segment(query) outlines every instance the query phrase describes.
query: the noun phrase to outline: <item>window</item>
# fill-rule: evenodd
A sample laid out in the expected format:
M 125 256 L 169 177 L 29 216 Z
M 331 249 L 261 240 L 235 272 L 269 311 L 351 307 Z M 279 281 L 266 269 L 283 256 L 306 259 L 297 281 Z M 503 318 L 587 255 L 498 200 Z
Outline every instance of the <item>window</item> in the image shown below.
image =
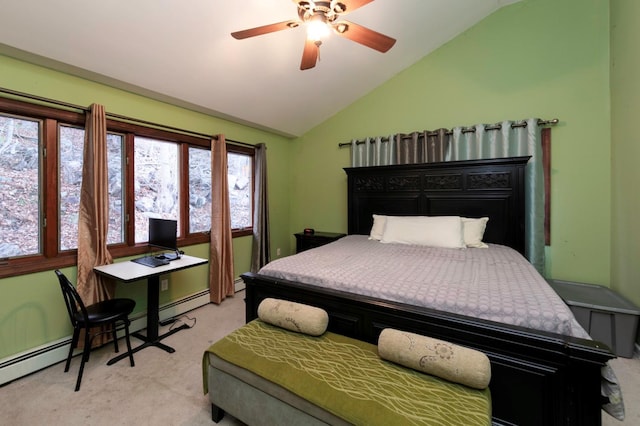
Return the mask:
M 252 229 L 253 213 L 253 150 L 247 151 L 235 147 L 228 149 L 227 157 L 227 172 L 231 219 L 231 228 L 238 233 Z M 189 189 L 190 205 L 189 228 L 190 232 L 205 232 L 210 229 L 211 211 L 211 159 L 210 150 L 189 147 Z
M 78 216 L 82 176 L 85 114 L 0 98 L 0 205 L 4 213 L 0 218 L 0 277 L 74 265 L 76 261 Z M 109 226 L 107 238 L 111 254 L 115 257 L 140 254 L 147 250 L 148 217 L 175 218 L 178 222 L 178 242 L 181 246 L 209 241 L 211 205 L 211 176 L 210 143 L 207 139 L 124 122 L 108 120 L 107 150 L 109 197 Z M 253 149 L 227 143 L 228 172 L 233 236 L 247 235 L 252 232 L 253 184 Z
M 236 229 L 240 230 L 252 227 L 253 213 L 253 155 L 237 152 L 228 152 L 228 179 L 232 229 Z
M 134 173 L 135 243 L 148 242 L 148 217 L 178 220 L 178 235 L 180 235 L 180 219 L 179 215 L 180 193 L 178 144 L 136 136 L 134 142 Z
M 59 249 L 63 251 L 77 248 L 78 221 L 83 165 L 83 152 L 85 132 L 83 128 L 59 125 L 59 164 L 58 181 L 59 189 Z M 109 224 L 107 240 L 109 244 L 124 243 L 123 202 L 123 182 L 122 154 L 124 139 L 122 135 L 112 134 L 107 134 L 107 151 L 109 198 Z
M 211 210 L 211 154 L 210 150 L 190 146 L 189 151 L 189 233 L 206 232 L 210 230 Z
M 41 121 L 22 117 L 0 114 L 0 209 L 3 213 L 0 217 L 0 258 L 4 258 L 37 254 L 42 252 L 40 227 L 42 214 L 41 207 L 39 200 L 41 181 Z

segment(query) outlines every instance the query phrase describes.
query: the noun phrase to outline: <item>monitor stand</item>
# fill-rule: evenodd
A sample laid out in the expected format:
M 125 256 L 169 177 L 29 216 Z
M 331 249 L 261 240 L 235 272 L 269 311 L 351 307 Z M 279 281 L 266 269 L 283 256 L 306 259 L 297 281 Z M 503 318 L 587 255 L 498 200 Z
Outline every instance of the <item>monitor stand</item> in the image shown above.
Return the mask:
M 169 260 L 170 261 L 180 259 L 182 254 L 184 254 L 184 252 L 180 250 L 171 248 L 151 245 L 150 247 L 159 249 L 168 251 L 166 252 L 160 253 L 154 256 L 155 257 L 161 259 Z
M 164 253 L 163 255 L 165 259 L 172 261 L 180 258 L 180 252 L 176 250 L 176 251 L 172 253 L 170 252 Z

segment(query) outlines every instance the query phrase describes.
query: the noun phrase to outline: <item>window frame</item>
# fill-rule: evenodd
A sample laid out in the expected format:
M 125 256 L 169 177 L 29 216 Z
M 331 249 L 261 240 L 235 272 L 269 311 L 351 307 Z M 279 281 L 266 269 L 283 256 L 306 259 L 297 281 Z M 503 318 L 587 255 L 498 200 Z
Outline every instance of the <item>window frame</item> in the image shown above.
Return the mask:
M 0 258 L 0 278 L 77 265 L 77 249 L 59 251 L 59 184 L 58 180 L 59 156 L 58 125 L 66 125 L 85 128 L 85 114 L 68 110 L 6 98 L 0 97 L 0 112 L 42 121 L 40 163 L 41 167 L 40 210 L 42 219 L 40 224 L 41 238 L 41 253 L 11 258 Z M 178 144 L 180 160 L 179 170 L 180 176 L 180 228 L 182 232 L 177 241 L 179 247 L 210 242 L 210 232 L 188 233 L 189 213 L 189 179 L 188 148 L 194 146 L 210 150 L 211 144 L 209 140 L 178 131 L 172 131 L 107 118 L 107 132 L 124 135 L 124 154 L 123 174 L 124 196 L 124 243 L 109 244 L 110 255 L 116 258 L 144 253 L 147 249 L 147 243 L 135 243 L 134 215 L 134 193 L 133 189 L 135 164 L 133 158 L 134 140 L 135 136 L 144 137 Z M 255 170 L 255 153 L 253 148 L 227 143 L 227 151 L 251 156 L 252 170 Z M 234 238 L 253 234 L 253 222 L 251 227 L 231 231 Z M 252 206 L 254 206 L 255 175 L 251 175 L 251 190 Z

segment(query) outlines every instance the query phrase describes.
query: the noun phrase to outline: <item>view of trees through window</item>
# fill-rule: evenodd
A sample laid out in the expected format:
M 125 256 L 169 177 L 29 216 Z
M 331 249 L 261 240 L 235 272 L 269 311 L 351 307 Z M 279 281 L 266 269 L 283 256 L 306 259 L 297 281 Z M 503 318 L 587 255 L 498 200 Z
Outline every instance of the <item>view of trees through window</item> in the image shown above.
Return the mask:
M 189 205 L 190 203 L 189 228 L 190 232 L 206 232 L 210 230 L 211 208 L 211 151 L 201 148 L 189 147 Z
M 227 156 L 228 160 L 228 179 L 232 229 L 244 229 L 252 226 L 253 214 L 252 198 L 253 187 L 252 183 L 253 169 L 253 157 L 245 154 L 229 152 Z
M 37 120 L 31 120 L 4 115 L 0 115 L 0 209 L 3 213 L 0 217 L 0 258 L 36 254 L 41 252 L 41 237 L 40 233 L 41 209 L 39 198 L 41 180 L 40 175 L 40 150 L 41 122 Z
M 135 243 L 148 241 L 148 217 L 178 220 L 178 235 L 181 235 L 179 212 L 179 190 L 180 186 L 179 173 L 178 144 L 166 142 L 136 136 L 134 151 L 135 155 L 134 163 L 135 167 L 134 184 L 135 192 L 134 196 L 135 212 Z
M 210 229 L 211 219 L 211 154 L 209 150 L 198 148 L 189 148 L 189 179 L 190 211 L 189 222 L 190 232 L 205 232 Z M 228 164 L 228 187 L 229 193 L 232 229 L 245 229 L 252 226 L 252 193 L 253 189 L 252 182 L 253 164 L 251 155 L 233 152 L 228 152 L 227 158 Z
M 81 128 L 66 126 L 59 126 L 59 234 L 59 250 L 69 250 L 77 248 L 78 221 L 83 165 L 84 139 L 85 131 Z M 108 244 L 120 243 L 124 241 L 123 205 L 122 164 L 123 136 L 115 134 L 107 134 L 107 152 L 109 196 L 109 222 L 107 240 Z

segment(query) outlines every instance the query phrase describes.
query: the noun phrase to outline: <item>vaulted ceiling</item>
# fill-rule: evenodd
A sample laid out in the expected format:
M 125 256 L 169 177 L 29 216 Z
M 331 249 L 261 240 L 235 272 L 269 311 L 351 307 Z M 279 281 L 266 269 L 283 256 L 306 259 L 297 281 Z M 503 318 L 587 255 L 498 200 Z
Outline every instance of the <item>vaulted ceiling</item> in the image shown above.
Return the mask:
M 301 72 L 300 64 L 306 33 L 303 26 L 241 40 L 232 39 L 231 32 L 298 18 L 296 2 L 289 0 L 115 0 L 99 2 L 83 0 L 22 0 L 3 3 L 0 30 L 0 53 L 237 122 L 288 136 L 299 136 L 312 128 L 498 9 L 520 0 L 375 0 L 342 17 L 396 39 L 395 45 L 385 54 L 333 34 L 320 46 L 320 60 L 314 68 Z

